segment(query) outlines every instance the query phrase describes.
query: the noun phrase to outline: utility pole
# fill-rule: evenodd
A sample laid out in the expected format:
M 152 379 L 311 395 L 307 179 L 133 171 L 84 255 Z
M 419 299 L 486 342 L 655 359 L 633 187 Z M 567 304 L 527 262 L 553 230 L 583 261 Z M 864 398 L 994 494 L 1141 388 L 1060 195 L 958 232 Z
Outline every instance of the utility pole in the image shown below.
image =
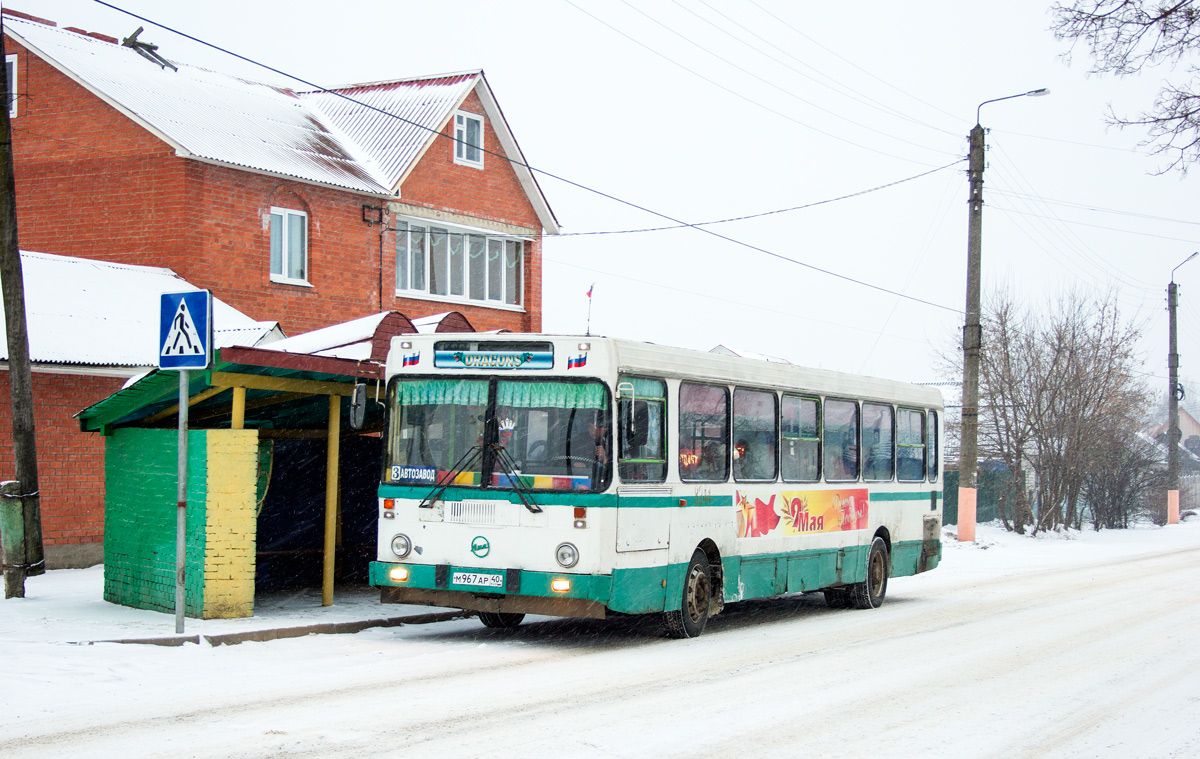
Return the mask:
M 15 474 L 18 483 L 17 492 L 4 492 L 0 500 L 0 528 L 7 533 L 19 528 L 21 536 L 3 535 L 3 566 L 5 581 L 5 598 L 25 597 L 25 578 L 45 573 L 39 505 L 35 430 L 22 266 L 19 252 L 10 114 L 13 93 L 8 77 L 4 74 L 0 102 L 0 272 L 6 323 Z M 0 20 L 0 61 L 5 60 L 5 41 L 3 25 Z M 19 519 L 12 502 L 20 503 Z
M 1178 397 L 1178 365 L 1176 313 L 1178 294 L 1177 286 L 1172 279 L 1168 287 L 1169 339 L 1168 369 L 1169 373 L 1169 414 L 1168 437 L 1168 490 L 1178 490 L 1178 447 L 1181 437 L 1179 426 Z
M 1168 356 L 1169 390 L 1168 398 L 1169 408 L 1168 433 L 1168 455 L 1167 484 L 1169 504 L 1172 498 L 1176 499 L 1174 505 L 1177 515 L 1179 486 L 1178 477 L 1179 466 L 1178 447 L 1182 437 L 1179 427 L 1179 417 L 1178 404 L 1182 389 L 1179 383 L 1178 375 L 1179 357 L 1177 349 L 1177 327 L 1176 316 L 1178 301 L 1178 287 L 1174 280 L 1175 271 L 1182 266 L 1198 256 L 1200 252 L 1195 252 L 1172 270 L 1167 292 L 1168 298 L 1169 332 L 1169 352 Z M 1171 509 L 1170 504 L 1168 508 L 1169 514 Z
M 963 378 L 958 500 L 958 540 L 972 543 L 975 538 L 977 465 L 978 461 L 979 365 L 982 345 L 981 312 L 981 259 L 984 153 L 985 132 L 981 124 L 981 108 L 985 104 L 1024 97 L 1038 97 L 1050 94 L 1048 89 L 1043 88 L 1022 93 L 984 101 L 978 105 L 976 124 L 969 134 L 969 206 L 966 317 L 963 332 Z
M 966 306 L 966 317 L 963 332 L 963 381 L 959 470 L 959 505 L 958 538 L 962 541 L 973 541 L 976 510 L 978 414 L 979 396 L 979 366 L 982 340 L 981 317 L 981 258 L 984 156 L 984 130 L 978 122 L 969 134 L 969 201 Z

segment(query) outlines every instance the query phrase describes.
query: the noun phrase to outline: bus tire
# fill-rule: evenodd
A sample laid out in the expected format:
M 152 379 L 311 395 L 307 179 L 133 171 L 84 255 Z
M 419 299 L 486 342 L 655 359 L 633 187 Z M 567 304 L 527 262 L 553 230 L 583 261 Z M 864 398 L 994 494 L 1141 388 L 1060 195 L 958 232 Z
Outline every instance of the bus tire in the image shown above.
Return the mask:
M 711 574 L 706 554 L 701 549 L 696 549 L 688 565 L 684 580 L 681 609 L 664 612 L 664 625 L 667 636 L 678 639 L 698 637 L 703 631 L 708 618 L 711 593 Z
M 485 627 L 496 629 L 509 629 L 514 628 L 521 623 L 526 615 L 520 613 L 482 612 L 478 612 L 478 618 Z
M 863 609 L 870 609 L 877 608 L 883 603 L 886 593 L 889 570 L 889 560 L 887 546 L 882 538 L 875 537 L 868 552 L 865 581 L 852 586 L 852 596 L 854 608 Z

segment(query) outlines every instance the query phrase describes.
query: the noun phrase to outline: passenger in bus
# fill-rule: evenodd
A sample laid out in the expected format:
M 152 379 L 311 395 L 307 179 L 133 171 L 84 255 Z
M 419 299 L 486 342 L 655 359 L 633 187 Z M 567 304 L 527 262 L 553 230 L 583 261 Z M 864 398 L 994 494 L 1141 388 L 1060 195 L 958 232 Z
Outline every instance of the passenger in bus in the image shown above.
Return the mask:
M 577 445 L 573 445 L 573 451 L 578 451 L 572 458 L 572 474 L 580 475 L 587 472 L 591 489 L 599 489 L 603 486 L 608 462 L 608 427 L 606 421 L 598 415 L 596 419 L 588 422 L 586 438 L 578 441 Z
M 757 452 L 749 446 L 746 440 L 740 438 L 735 445 L 734 452 L 734 475 L 736 480 L 750 480 L 765 479 Z

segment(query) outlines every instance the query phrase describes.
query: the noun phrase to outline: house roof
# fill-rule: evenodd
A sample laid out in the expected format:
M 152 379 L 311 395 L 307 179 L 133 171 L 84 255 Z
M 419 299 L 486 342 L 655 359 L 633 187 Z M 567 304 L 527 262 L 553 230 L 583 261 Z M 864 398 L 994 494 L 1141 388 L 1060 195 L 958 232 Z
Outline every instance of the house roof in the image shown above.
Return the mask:
M 545 230 L 557 233 L 557 223 L 505 120 L 481 71 L 477 71 L 348 86 L 328 91 L 296 91 L 228 75 L 169 58 L 176 70 L 156 65 L 131 48 L 106 39 L 5 12 L 5 32 L 48 63 L 171 146 L 179 156 L 380 196 L 400 196 L 402 182 L 469 94 L 475 90 Z
M 1200 436 L 1200 423 L 1189 413 L 1182 407 L 1178 409 L 1179 417 L 1179 425 L 1182 441 L 1194 436 Z M 1169 424 L 1169 420 L 1150 427 L 1146 432 L 1152 439 L 1156 439 L 1160 436 L 1166 434 Z
M 161 293 L 199 290 L 167 268 L 131 265 L 33 252 L 21 252 L 31 362 L 35 363 L 143 368 L 157 365 L 160 298 Z M 213 301 L 214 347 L 260 345 L 284 337 L 276 322 L 258 322 L 217 298 Z M 0 342 L 0 360 L 8 361 L 7 343 Z M 4 315 L 0 312 L 0 332 L 5 329 Z
M 475 332 L 474 328 L 462 314 L 456 311 L 411 320 L 400 312 L 387 311 L 305 333 L 270 344 L 266 349 L 288 353 L 385 363 L 392 337 L 396 335 L 441 332 Z

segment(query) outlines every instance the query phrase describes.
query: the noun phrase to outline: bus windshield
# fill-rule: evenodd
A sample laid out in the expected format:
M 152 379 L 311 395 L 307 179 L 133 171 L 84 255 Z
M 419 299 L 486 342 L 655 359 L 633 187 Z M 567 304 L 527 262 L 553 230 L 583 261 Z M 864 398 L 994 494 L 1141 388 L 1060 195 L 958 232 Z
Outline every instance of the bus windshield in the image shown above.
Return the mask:
M 393 384 L 390 394 L 391 411 L 384 482 L 395 484 L 435 484 L 454 471 L 454 485 L 507 489 L 570 490 L 604 490 L 611 480 L 610 393 L 600 381 L 442 378 L 401 378 Z

